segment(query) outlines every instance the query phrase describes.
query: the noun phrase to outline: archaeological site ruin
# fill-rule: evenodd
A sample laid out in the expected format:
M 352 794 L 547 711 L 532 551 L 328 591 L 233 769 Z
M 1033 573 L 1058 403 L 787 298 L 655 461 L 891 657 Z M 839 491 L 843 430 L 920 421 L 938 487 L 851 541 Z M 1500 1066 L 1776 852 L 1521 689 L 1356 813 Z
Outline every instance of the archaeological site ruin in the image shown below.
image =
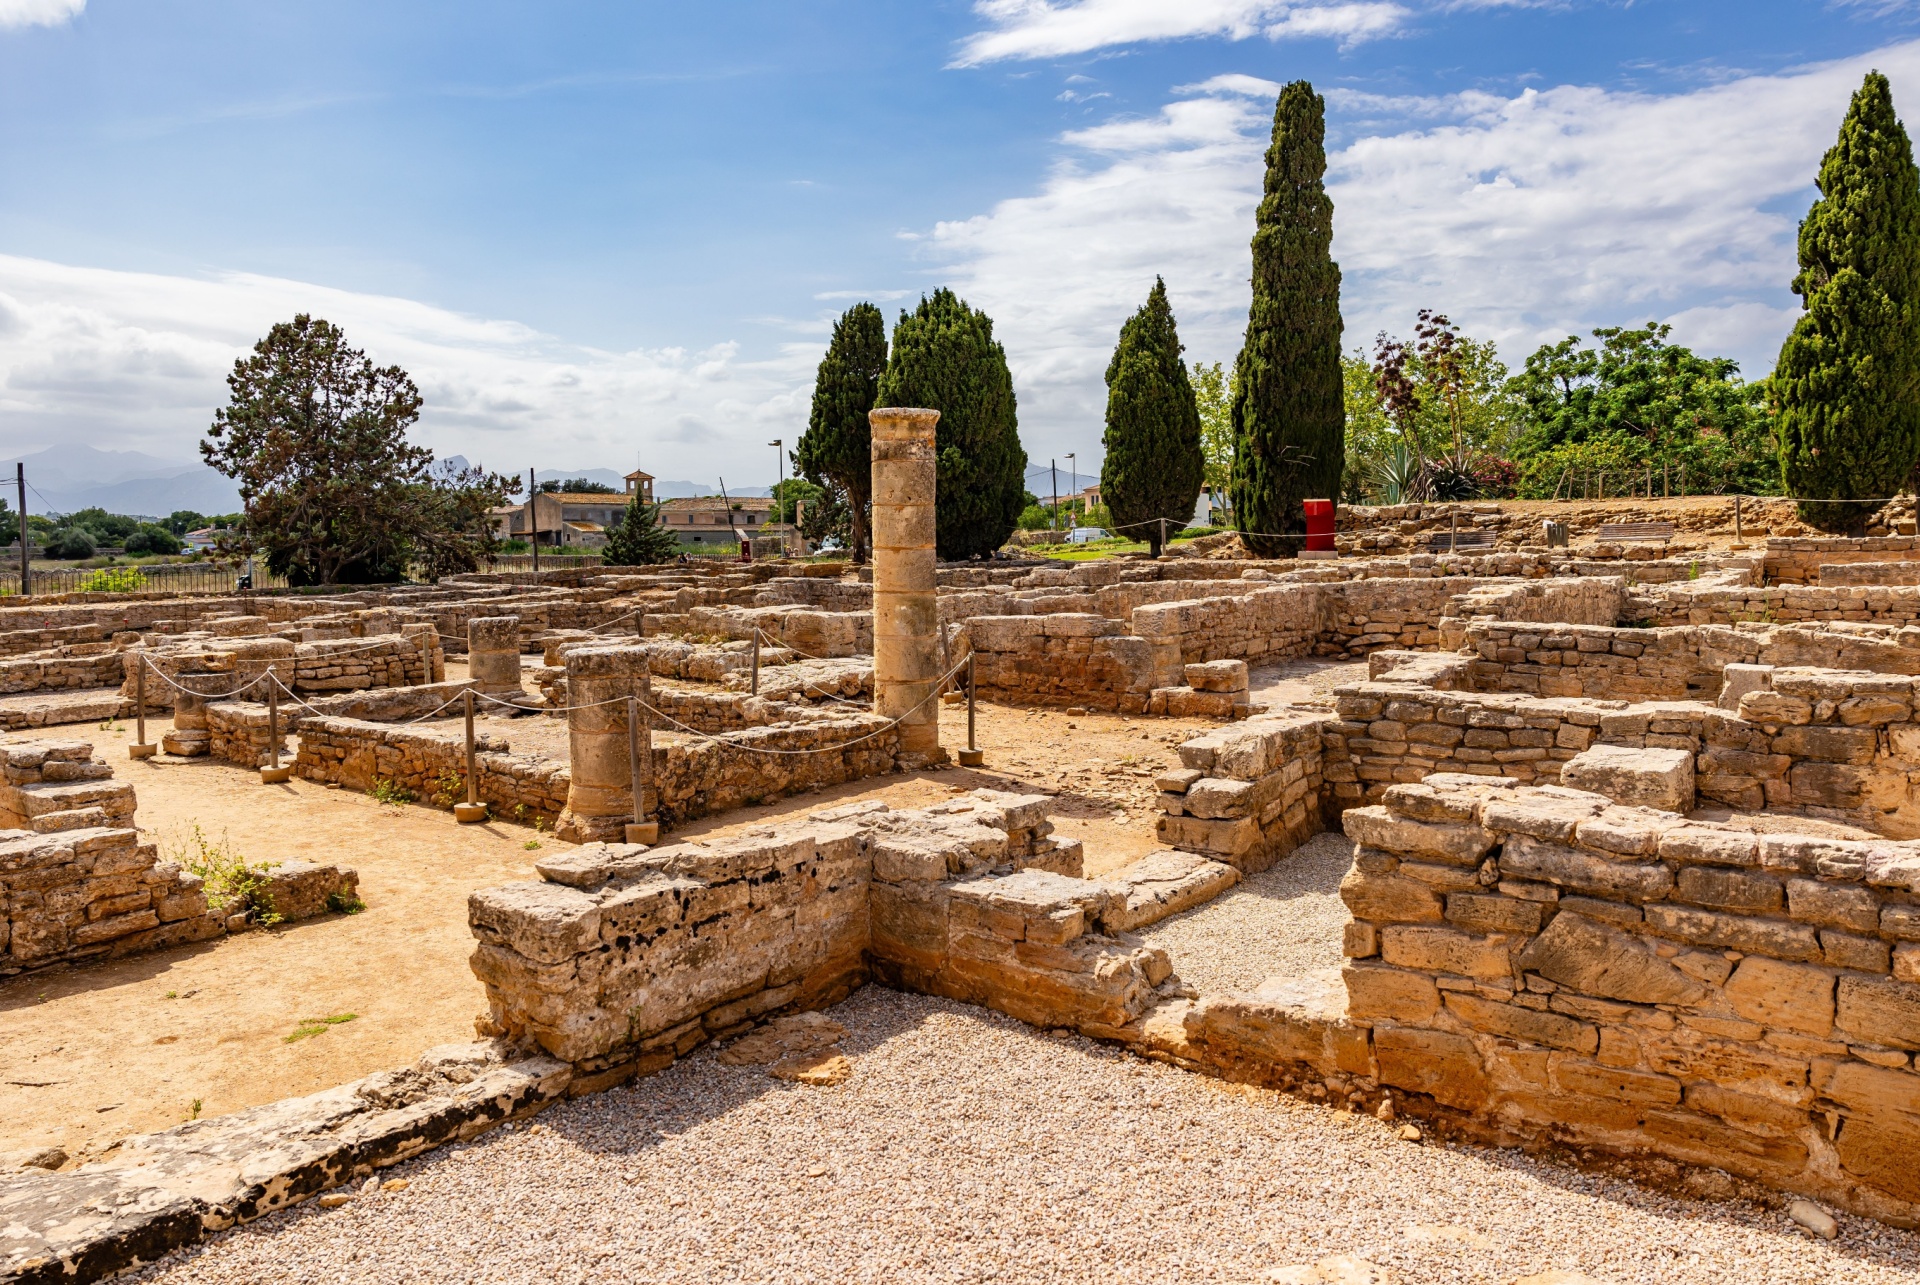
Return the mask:
M 828 1094 L 861 1066 L 805 1037 L 809 1020 L 866 987 L 945 997 L 1215 1080 L 1286 1090 L 1329 1111 L 1365 1113 L 1417 1142 L 1539 1151 L 1674 1186 L 1915 1228 L 1920 1213 L 1920 540 L 1681 532 L 1665 543 L 1611 541 L 1578 517 L 1566 546 L 1500 505 L 1408 506 L 1343 514 L 1339 558 L 1263 561 L 1178 549 L 1157 559 L 934 561 L 931 412 L 874 412 L 874 563 L 773 560 L 489 573 L 349 593 L 76 594 L 0 606 L 0 994 L 10 1015 L 0 1189 L 0 1281 L 95 1281 L 292 1205 L 340 1206 L 389 1166 L 753 1039 L 778 1077 Z M 206 1109 L 168 1099 L 196 1033 L 128 1040 L 98 1106 L 62 1067 L 117 987 L 168 1014 L 207 1000 L 155 989 L 277 941 L 305 986 L 262 1040 L 273 1058 L 341 1057 L 334 1082 L 268 1060 Z M 1342 835 L 1341 922 L 1309 928 L 1326 967 L 1262 969 L 1224 986 L 1217 951 L 1157 934 L 1181 916 L 1221 915 L 1323 833 Z M 370 990 L 393 1011 L 394 1042 L 351 1052 Z M 405 962 L 371 982 L 325 950 L 351 934 L 355 954 Z M 205 855 L 221 824 L 249 833 L 241 869 Z M 471 1031 L 442 1030 L 425 1006 L 440 993 Z M 441 920 L 466 965 L 427 949 Z M 202 834 L 197 850 L 148 817 Z M 1464 525 L 1488 538 L 1435 547 Z

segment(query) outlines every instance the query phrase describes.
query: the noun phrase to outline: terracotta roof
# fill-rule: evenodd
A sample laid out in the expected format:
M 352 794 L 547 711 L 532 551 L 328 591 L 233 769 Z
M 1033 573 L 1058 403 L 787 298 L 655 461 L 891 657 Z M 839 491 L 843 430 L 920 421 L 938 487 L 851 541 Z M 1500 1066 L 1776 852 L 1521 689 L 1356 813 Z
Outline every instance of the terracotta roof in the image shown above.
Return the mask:
M 563 504 L 613 504 L 624 506 L 633 498 L 625 493 L 594 493 L 542 492 L 542 496 L 547 496 Z
M 719 497 L 681 497 L 662 501 L 664 511 L 723 511 L 729 507 L 728 503 Z M 742 511 L 770 510 L 773 503 L 770 499 L 749 497 L 732 503 L 733 508 Z
M 637 469 L 624 475 L 624 480 L 655 480 L 653 475 Z

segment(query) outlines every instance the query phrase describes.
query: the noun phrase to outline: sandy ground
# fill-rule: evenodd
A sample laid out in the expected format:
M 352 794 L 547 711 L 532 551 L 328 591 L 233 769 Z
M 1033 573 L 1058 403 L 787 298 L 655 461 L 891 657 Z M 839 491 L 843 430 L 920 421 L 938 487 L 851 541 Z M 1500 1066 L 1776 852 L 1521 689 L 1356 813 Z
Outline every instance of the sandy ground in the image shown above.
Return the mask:
M 81 1157 L 129 1134 L 325 1088 L 406 1062 L 432 1044 L 469 1039 L 485 998 L 469 969 L 465 900 L 470 890 L 532 876 L 533 843 L 565 846 L 524 826 L 501 823 L 462 828 L 435 808 L 381 806 L 367 796 L 304 782 L 262 787 L 255 773 L 203 760 L 128 760 L 132 721 L 107 729 L 86 725 L 0 734 L 0 744 L 50 736 L 89 739 L 139 795 L 138 825 L 165 852 L 185 841 L 194 826 L 253 861 L 339 861 L 358 869 L 366 910 L 101 964 L 48 970 L 0 981 L 0 1152 L 54 1143 Z M 673 832 L 676 839 L 719 834 L 855 799 L 878 798 L 900 807 L 920 806 L 977 787 L 1056 793 L 1056 830 L 1085 841 L 1089 874 L 1111 872 L 1154 849 L 1153 775 L 1177 763 L 1177 743 L 1214 724 L 981 706 L 977 728 L 988 766 L 878 778 L 706 819 Z M 488 718 L 483 724 L 518 749 L 565 754 L 565 724 L 554 718 Z M 943 742 L 965 745 L 965 709 L 942 709 Z M 354 1014 L 314 1037 L 286 1042 L 301 1020 Z M 169 723 L 151 718 L 148 735 L 157 741 Z

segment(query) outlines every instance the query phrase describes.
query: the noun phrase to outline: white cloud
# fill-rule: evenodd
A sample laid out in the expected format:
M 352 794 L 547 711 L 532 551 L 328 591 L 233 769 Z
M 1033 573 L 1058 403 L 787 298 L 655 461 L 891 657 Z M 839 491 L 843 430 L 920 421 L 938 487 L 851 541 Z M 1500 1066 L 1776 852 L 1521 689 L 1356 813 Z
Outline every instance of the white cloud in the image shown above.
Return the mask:
M 972 66 L 1009 59 L 1032 59 L 1084 53 L 1122 44 L 1202 37 L 1248 38 L 1329 37 L 1350 44 L 1396 31 L 1410 14 L 1407 9 L 1388 0 L 1335 0 L 1325 3 L 1292 3 L 1284 0 L 1058 0 L 980 0 L 973 8 L 993 26 L 965 40 L 953 66 Z
M 34 26 L 57 26 L 69 21 L 84 9 L 87 0 L 0 0 L 0 29 Z
M 333 320 L 378 363 L 403 365 L 420 385 L 426 405 L 416 437 L 444 454 L 460 453 L 506 471 L 527 465 L 630 467 L 639 458 L 658 476 L 706 480 L 724 460 L 804 421 L 820 344 L 810 341 L 784 345 L 770 361 L 742 361 L 737 344 L 611 352 L 570 345 L 517 323 L 480 319 L 400 298 L 360 294 L 283 279 L 237 274 L 190 278 L 73 267 L 0 255 L 0 419 L 7 423 L 9 445 L 25 453 L 63 439 L 187 460 L 216 407 L 224 403 L 227 371 L 272 324 L 304 311 Z
M 1920 105 L 1920 42 L 1850 59 L 1658 97 L 1568 85 L 1504 97 L 1478 92 L 1437 99 L 1333 94 L 1336 129 L 1354 140 L 1329 156 L 1348 347 L 1369 344 L 1377 329 L 1406 332 L 1418 307 L 1439 307 L 1474 334 L 1495 339 L 1515 367 L 1536 344 L 1601 325 L 1669 319 L 1680 341 L 1739 359 L 1749 376 L 1765 373 L 1798 308 L 1786 285 L 1795 271 L 1795 229 L 1819 162 L 1865 70 L 1879 66 L 1911 104 Z M 1217 76 L 1152 118 L 1115 121 L 1063 135 L 1063 157 L 1039 191 L 967 220 L 939 224 L 929 241 L 960 293 L 992 314 L 1013 363 L 1027 438 L 1036 451 L 1091 447 L 1101 431 L 1104 368 L 1120 324 L 1164 273 L 1191 358 L 1232 362 L 1245 324 L 1252 226 L 1269 120 L 1264 99 L 1243 97 L 1247 78 Z M 1356 137 L 1340 109 L 1393 119 Z

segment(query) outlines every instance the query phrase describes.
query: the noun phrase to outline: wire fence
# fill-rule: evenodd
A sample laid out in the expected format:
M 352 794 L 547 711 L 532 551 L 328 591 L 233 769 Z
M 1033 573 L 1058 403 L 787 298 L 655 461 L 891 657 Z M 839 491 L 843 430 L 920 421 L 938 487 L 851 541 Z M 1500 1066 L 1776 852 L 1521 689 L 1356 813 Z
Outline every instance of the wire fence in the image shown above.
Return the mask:
M 241 580 L 248 575 L 244 565 L 219 563 L 182 563 L 174 564 L 123 565 L 93 568 L 30 569 L 24 592 L 36 595 L 63 594 L 81 592 L 153 592 L 169 594 L 229 594 L 239 591 Z M 262 563 L 255 561 L 250 583 L 251 589 L 283 589 L 289 587 L 285 576 L 272 574 Z M 0 571 L 0 584 L 9 593 L 23 588 L 17 568 L 9 574 Z

